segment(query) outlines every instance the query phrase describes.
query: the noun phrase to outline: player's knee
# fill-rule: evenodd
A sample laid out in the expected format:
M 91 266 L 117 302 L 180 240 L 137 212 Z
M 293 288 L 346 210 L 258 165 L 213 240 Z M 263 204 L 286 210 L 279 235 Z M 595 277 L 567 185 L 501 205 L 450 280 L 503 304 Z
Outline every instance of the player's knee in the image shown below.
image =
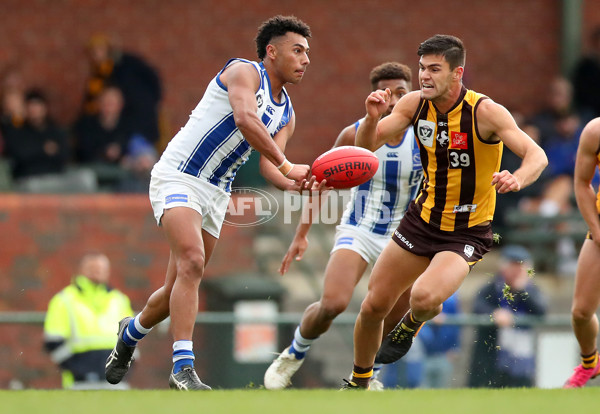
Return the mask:
M 412 310 L 418 312 L 435 313 L 441 306 L 441 300 L 435 295 L 431 292 L 423 289 L 412 289 L 410 301 L 410 306 Z
M 195 248 L 193 249 L 188 249 L 181 254 L 178 258 L 177 265 L 177 277 L 201 278 L 204 270 L 205 260 L 204 250 Z
M 571 310 L 572 319 L 575 324 L 586 323 L 592 319 L 595 315 L 595 311 L 593 310 L 578 306 L 574 304 Z
M 389 311 L 389 307 L 385 306 L 383 303 L 371 300 L 368 295 L 362 303 L 360 312 L 362 318 L 366 318 L 374 320 L 383 320 Z
M 348 304 L 346 301 L 337 299 L 325 299 L 325 298 L 321 300 L 320 307 L 320 313 L 327 319 L 331 320 L 333 319 L 346 310 Z

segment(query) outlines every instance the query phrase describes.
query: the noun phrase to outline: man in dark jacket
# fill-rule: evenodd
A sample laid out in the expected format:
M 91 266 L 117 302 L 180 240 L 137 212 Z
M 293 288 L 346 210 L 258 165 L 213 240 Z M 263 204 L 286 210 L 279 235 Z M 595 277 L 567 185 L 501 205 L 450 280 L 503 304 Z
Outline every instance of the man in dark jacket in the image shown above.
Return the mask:
M 531 258 L 529 253 L 523 246 L 509 245 L 502 250 L 500 268 L 499 272 L 490 283 L 481 288 L 475 299 L 473 313 L 490 315 L 495 325 L 488 327 L 479 327 L 476 331 L 476 339 L 470 371 L 469 387 L 524 387 L 533 386 L 535 381 L 535 334 L 531 328 L 526 326 L 519 326 L 518 316 L 543 316 L 546 312 L 546 305 L 543 295 L 530 278 Z

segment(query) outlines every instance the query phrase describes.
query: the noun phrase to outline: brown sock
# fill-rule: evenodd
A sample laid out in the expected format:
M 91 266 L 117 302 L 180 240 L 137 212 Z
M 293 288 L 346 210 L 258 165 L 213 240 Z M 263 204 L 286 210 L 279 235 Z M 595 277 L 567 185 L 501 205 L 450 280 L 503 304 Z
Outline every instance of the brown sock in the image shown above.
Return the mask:
M 404 316 L 401 321 L 401 327 L 405 330 L 411 332 L 418 331 L 419 329 L 423 324 L 423 322 L 416 320 L 413 315 L 411 310 L 409 310 Z
M 368 388 L 370 380 L 373 375 L 373 366 L 366 368 L 360 367 L 354 364 L 351 380 L 352 381 L 362 388 Z
M 595 368 L 598 362 L 598 353 L 596 349 L 594 352 L 588 355 L 585 355 L 581 354 L 581 356 L 582 366 L 587 369 L 590 369 Z

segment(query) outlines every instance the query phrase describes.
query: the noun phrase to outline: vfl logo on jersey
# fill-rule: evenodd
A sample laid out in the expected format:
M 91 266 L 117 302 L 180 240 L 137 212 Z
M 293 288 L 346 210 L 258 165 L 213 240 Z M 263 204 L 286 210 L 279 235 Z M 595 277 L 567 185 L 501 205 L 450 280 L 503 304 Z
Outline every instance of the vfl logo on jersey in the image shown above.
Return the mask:
M 443 147 L 448 145 L 449 140 L 447 132 L 445 130 L 438 134 L 437 138 L 436 138 L 440 145 L 441 146 Z
M 473 255 L 474 251 L 474 247 L 470 245 L 465 245 L 464 250 L 464 254 L 468 257 L 470 258 Z
M 433 138 L 435 130 L 435 123 L 431 121 L 423 120 L 419 120 L 417 127 L 417 135 L 420 141 L 424 146 L 429 147 L 433 147 Z
M 257 105 L 258 108 L 261 108 L 264 102 L 264 99 L 262 93 L 260 93 L 256 95 Z
M 467 204 L 463 205 L 455 205 L 453 209 L 453 213 L 472 213 L 476 211 L 477 205 L 475 204 Z
M 451 131 L 451 140 L 450 147 L 454 149 L 468 149 L 468 146 L 467 133 L 463 133 L 459 132 Z

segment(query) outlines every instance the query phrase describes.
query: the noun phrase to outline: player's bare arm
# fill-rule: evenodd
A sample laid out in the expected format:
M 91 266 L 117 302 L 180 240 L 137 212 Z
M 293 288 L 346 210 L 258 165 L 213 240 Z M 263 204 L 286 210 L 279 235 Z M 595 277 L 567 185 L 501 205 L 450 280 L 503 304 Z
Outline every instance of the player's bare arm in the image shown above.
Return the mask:
M 351 146 L 355 145 L 356 129 L 353 124 L 346 127 L 341 131 L 336 140 L 332 148 L 343 146 Z
M 514 173 L 504 170 L 494 174 L 492 181 L 498 193 L 505 193 L 518 191 L 534 182 L 539 176 L 548 163 L 545 153 L 537 143 L 518 127 L 513 117 L 507 109 L 489 99 L 484 99 L 480 104 L 476 112 L 478 130 L 484 140 L 491 143 L 500 140 L 512 151 L 523 160 L 520 167 Z
M 391 114 L 382 119 L 379 118 L 384 114 L 390 99 L 391 90 L 387 89 L 385 91 L 379 90 L 372 92 L 367 98 L 365 104 L 367 111 L 367 115 L 359 127 L 356 133 L 356 145 L 374 151 L 379 148 L 387 142 L 395 139 L 409 126 L 420 100 L 420 93 L 416 91 L 407 94 L 402 97 L 395 106 Z
M 232 107 L 236 125 L 250 145 L 275 166 L 282 166 L 286 162 L 286 158 L 279 146 L 271 138 L 266 128 L 257 115 L 257 106 L 255 93 L 261 83 L 256 69 L 252 65 L 241 62 L 233 64 L 222 73 L 221 80 L 228 89 L 229 100 Z M 290 163 L 286 171 L 280 171 L 288 178 L 295 181 L 299 186 L 303 179 L 308 179 L 309 165 L 294 165 Z
M 597 156 L 600 145 L 600 118 L 596 118 L 587 125 L 582 132 L 577 153 L 574 177 L 574 189 L 578 207 L 591 232 L 594 243 L 600 246 L 600 221 L 596 205 L 596 195 L 591 183 L 597 167 Z

